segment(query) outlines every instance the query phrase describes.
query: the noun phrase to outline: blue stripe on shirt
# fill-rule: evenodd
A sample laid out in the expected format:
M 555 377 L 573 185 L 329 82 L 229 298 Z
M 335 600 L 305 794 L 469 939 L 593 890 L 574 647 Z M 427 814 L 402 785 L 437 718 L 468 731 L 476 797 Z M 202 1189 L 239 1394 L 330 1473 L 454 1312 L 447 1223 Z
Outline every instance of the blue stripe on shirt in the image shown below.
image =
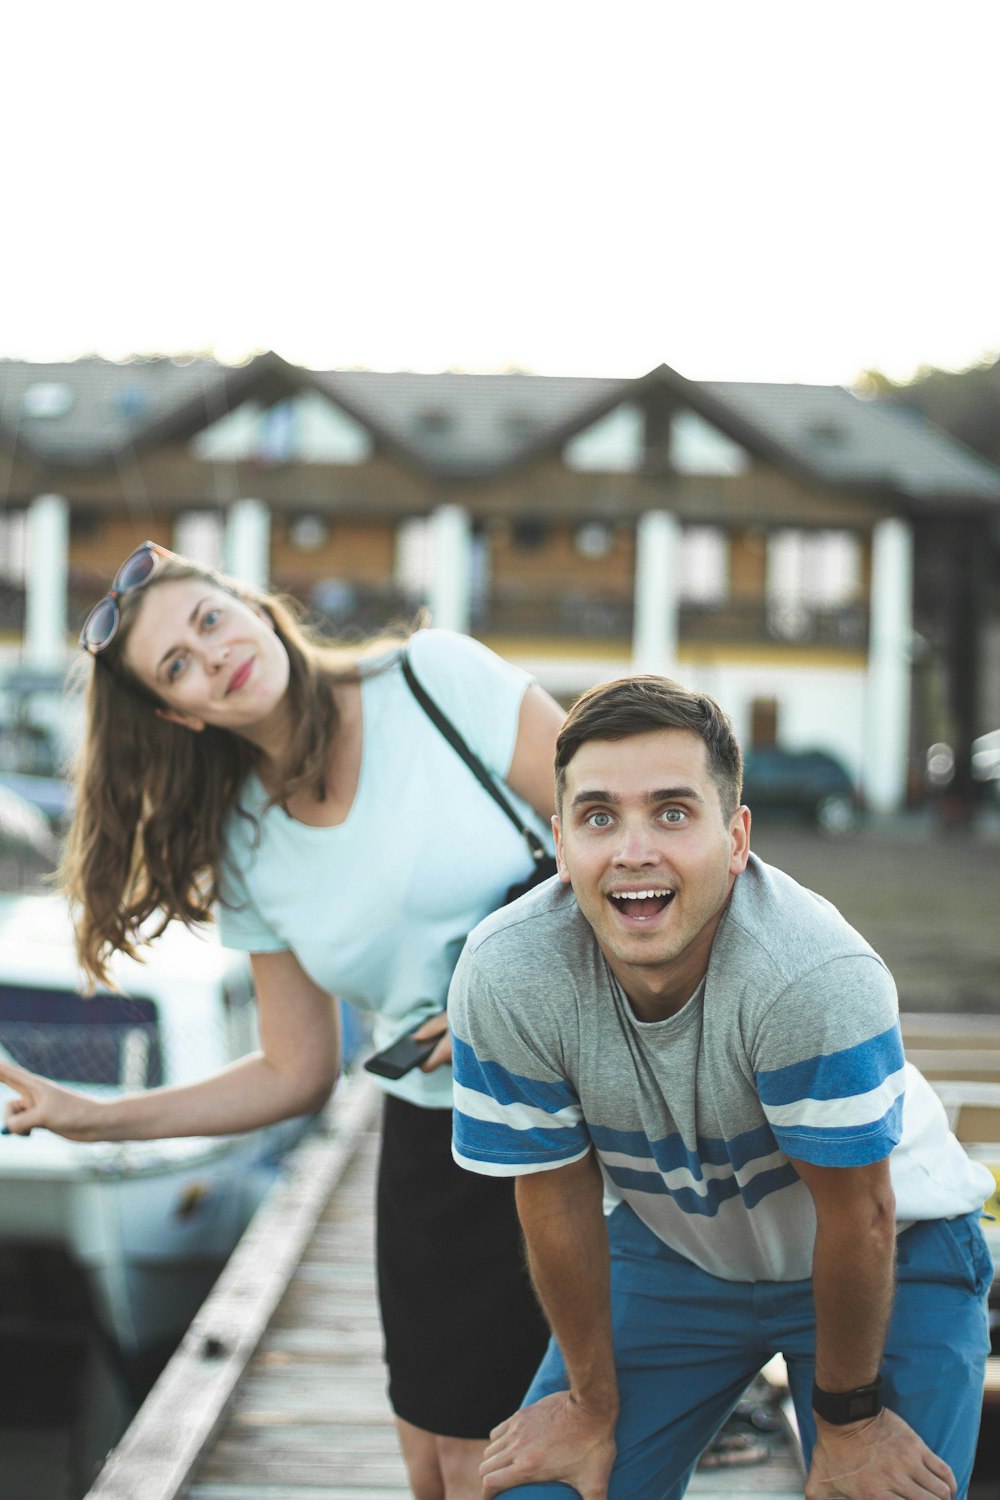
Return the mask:
M 852 1047 L 829 1054 L 816 1056 L 778 1069 L 756 1072 L 755 1078 L 761 1102 L 765 1107 L 793 1103 L 805 1098 L 824 1100 L 852 1097 L 872 1091 L 903 1066 L 904 1058 L 899 1027 L 895 1025 L 882 1033 Z
M 643 1132 L 618 1130 L 590 1122 L 590 1132 L 598 1151 L 646 1159 L 651 1156 L 663 1174 L 687 1168 L 695 1179 L 701 1180 L 703 1167 L 730 1165 L 738 1171 L 759 1158 L 770 1156 L 778 1149 L 774 1134 L 767 1124 L 727 1141 L 722 1138 L 698 1137 L 696 1150 L 688 1148 L 680 1134 L 676 1132 L 652 1142 Z
M 586 1152 L 591 1141 L 584 1126 L 558 1128 L 552 1130 L 512 1127 L 500 1121 L 475 1118 L 456 1109 L 453 1115 L 453 1135 L 455 1147 L 460 1156 L 473 1161 L 536 1166 L 574 1159 Z
M 569 1107 L 578 1107 L 579 1101 L 570 1084 L 565 1080 L 551 1081 L 525 1077 L 511 1072 L 498 1064 L 480 1060 L 470 1045 L 453 1033 L 453 1067 L 455 1080 L 465 1087 L 493 1099 L 499 1104 L 526 1103 L 552 1114 Z
M 899 1096 L 879 1120 L 840 1127 L 822 1128 L 798 1125 L 787 1128 L 775 1127 L 775 1134 L 781 1150 L 789 1157 L 798 1158 L 819 1166 L 847 1167 L 868 1165 L 886 1157 L 898 1143 L 902 1134 L 903 1096 Z

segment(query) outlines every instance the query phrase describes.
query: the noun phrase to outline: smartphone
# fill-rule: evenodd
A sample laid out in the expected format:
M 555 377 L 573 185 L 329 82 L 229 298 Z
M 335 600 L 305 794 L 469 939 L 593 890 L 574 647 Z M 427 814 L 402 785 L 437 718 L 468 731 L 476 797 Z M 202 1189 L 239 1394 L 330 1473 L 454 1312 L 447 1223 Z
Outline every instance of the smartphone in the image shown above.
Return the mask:
M 399 1079 L 427 1059 L 441 1039 L 440 1035 L 418 1040 L 410 1033 L 403 1036 L 389 1046 L 365 1060 L 363 1067 L 374 1074 L 391 1079 Z M 421 1021 L 416 1029 L 425 1024 Z

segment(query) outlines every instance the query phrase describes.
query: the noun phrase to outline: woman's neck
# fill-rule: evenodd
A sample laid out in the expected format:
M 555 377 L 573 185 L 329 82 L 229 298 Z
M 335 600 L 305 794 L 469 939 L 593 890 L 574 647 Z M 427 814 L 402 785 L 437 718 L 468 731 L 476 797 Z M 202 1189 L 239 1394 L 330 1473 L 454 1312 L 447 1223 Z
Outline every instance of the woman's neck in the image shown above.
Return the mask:
M 346 820 L 354 803 L 360 779 L 363 748 L 363 723 L 361 687 L 359 681 L 335 682 L 332 687 L 336 712 L 335 729 L 327 749 L 325 784 L 325 795 L 319 799 L 312 788 L 304 787 L 284 797 L 282 793 L 292 773 L 286 763 L 277 759 L 262 746 L 263 757 L 258 773 L 267 791 L 278 798 L 290 817 L 312 826 L 333 826 Z M 281 749 L 287 755 L 288 737 L 281 742 Z

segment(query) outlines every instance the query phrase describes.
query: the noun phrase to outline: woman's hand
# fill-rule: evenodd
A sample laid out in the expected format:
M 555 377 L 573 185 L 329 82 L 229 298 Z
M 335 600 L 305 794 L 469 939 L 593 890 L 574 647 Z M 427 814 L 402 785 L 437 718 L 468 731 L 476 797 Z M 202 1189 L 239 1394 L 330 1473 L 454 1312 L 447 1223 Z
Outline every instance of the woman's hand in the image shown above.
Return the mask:
M 433 1016 L 413 1033 L 415 1039 L 426 1040 L 438 1036 L 441 1040 L 427 1059 L 420 1065 L 421 1071 L 431 1072 L 442 1066 L 452 1063 L 452 1046 L 446 1011 L 443 1011 Z
M 15 1091 L 15 1097 L 7 1101 L 4 1110 L 6 1134 L 27 1135 L 35 1128 L 45 1128 L 68 1139 L 82 1141 L 100 1139 L 101 1102 L 89 1096 L 53 1083 L 12 1062 L 0 1060 L 0 1082 Z

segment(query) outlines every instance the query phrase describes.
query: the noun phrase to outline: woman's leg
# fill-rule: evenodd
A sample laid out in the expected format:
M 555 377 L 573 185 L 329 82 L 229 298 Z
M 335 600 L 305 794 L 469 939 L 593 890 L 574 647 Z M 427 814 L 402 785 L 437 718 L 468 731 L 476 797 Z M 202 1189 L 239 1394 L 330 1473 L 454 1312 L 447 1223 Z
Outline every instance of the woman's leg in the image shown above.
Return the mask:
M 422 1109 L 393 1098 L 386 1103 L 378 1186 L 377 1251 L 379 1288 L 391 1402 L 416 1500 L 480 1500 L 479 1465 L 491 1430 L 517 1408 L 544 1352 L 548 1333 L 526 1274 L 511 1181 L 476 1176 L 456 1166 L 451 1155 L 451 1111 Z
M 481 1500 L 482 1489 L 479 1471 L 486 1440 L 448 1438 L 426 1432 L 397 1417 L 397 1432 L 414 1500 Z

